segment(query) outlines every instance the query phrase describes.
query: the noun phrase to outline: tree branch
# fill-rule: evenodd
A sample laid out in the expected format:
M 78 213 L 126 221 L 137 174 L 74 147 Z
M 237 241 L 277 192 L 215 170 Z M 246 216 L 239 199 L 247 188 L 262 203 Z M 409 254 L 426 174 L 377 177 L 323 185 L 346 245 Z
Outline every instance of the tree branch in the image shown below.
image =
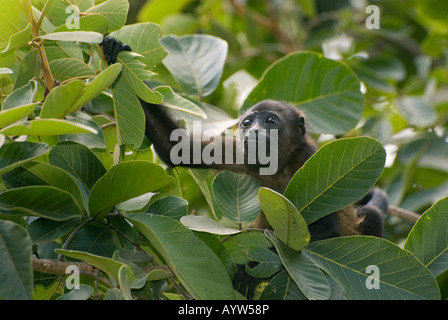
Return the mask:
M 411 211 L 395 206 L 389 204 L 388 211 L 388 215 L 394 216 L 399 218 L 403 220 L 414 224 L 420 217 L 420 215 Z

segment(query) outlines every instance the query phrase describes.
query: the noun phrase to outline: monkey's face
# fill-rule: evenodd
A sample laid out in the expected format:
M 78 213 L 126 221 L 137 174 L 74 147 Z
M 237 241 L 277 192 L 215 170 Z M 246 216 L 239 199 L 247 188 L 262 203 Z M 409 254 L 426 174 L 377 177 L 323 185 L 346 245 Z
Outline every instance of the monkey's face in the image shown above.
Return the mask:
M 281 115 L 275 112 L 267 110 L 249 112 L 242 118 L 239 125 L 241 141 L 244 147 L 244 159 L 249 168 L 254 169 L 269 166 L 274 159 L 277 164 L 278 162 L 279 156 L 283 151 L 284 146 L 281 145 L 286 133 L 284 122 Z
M 281 102 L 270 100 L 264 100 L 253 107 L 244 114 L 239 123 L 241 142 L 244 148 L 245 163 L 250 171 L 251 170 L 266 166 L 266 157 L 274 161 L 278 162 L 278 172 L 281 172 L 293 162 L 297 162 L 297 157 L 302 151 L 304 145 L 307 147 L 305 121 L 302 113 L 293 106 Z M 264 153 L 267 156 L 263 158 Z M 255 156 L 256 161 L 253 160 Z

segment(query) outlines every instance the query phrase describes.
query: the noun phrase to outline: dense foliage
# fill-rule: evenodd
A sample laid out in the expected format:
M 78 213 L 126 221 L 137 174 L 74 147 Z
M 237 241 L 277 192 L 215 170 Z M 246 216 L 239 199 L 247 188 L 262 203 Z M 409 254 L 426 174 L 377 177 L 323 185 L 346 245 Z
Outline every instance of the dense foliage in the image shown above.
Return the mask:
M 254 296 L 258 299 L 437 299 L 448 297 L 448 172 L 448 97 L 447 4 L 439 1 L 376 1 L 372 9 L 366 1 L 285 0 L 281 1 L 154 0 L 150 1 L 106 0 L 0 0 L 0 215 L 0 299 L 227 299 L 244 298 L 231 287 L 237 264 L 259 261 L 255 268 L 246 267 L 247 273 L 266 280 Z M 151 143 L 144 135 L 144 117 L 138 98 L 151 103 L 162 103 L 188 127 L 193 120 L 201 120 L 204 128 L 224 129 L 232 126 L 240 113 L 258 101 L 269 98 L 291 102 L 306 112 L 309 129 L 322 148 L 295 174 L 283 195 L 260 186 L 254 178 L 225 171 L 167 169 L 151 149 Z M 358 236 L 331 239 L 310 243 L 307 224 L 361 199 L 375 184 L 387 191 L 391 204 L 423 214 L 414 226 L 394 216 L 387 217 L 385 238 Z M 99 45 L 105 32 L 131 46 L 133 52 L 121 51 L 115 64 L 108 66 Z M 262 209 L 274 231 L 252 230 L 247 226 Z

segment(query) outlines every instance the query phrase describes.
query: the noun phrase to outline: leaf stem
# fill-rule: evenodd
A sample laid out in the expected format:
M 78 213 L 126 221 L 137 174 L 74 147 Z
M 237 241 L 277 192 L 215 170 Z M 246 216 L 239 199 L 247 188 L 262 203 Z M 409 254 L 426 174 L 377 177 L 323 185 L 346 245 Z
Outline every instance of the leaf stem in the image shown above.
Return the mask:
M 43 21 L 43 19 L 51 4 L 52 0 L 47 0 L 43 9 L 40 17 L 38 21 L 36 21 L 33 14 L 30 0 L 26 0 L 24 4 L 25 6 L 25 10 L 28 22 L 32 25 L 32 32 L 33 38 L 32 44 L 36 45 L 39 51 L 41 57 L 42 63 L 41 69 L 42 69 L 43 76 L 45 80 L 47 88 L 49 92 L 54 88 L 54 79 L 51 72 L 46 54 L 44 48 L 42 40 L 38 41 L 34 40 L 40 37 L 40 27 Z

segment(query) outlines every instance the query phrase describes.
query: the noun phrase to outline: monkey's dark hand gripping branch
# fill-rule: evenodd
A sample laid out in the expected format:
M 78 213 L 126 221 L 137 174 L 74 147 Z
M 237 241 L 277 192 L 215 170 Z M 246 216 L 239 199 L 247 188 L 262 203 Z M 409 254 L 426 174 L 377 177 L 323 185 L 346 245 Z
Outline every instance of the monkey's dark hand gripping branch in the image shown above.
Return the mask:
M 108 36 L 104 36 L 103 40 L 100 45 L 103 49 L 104 54 L 108 64 L 110 65 L 115 63 L 117 59 L 117 56 L 120 51 L 132 51 L 128 44 L 123 44 L 123 43 L 119 41 L 114 38 Z

